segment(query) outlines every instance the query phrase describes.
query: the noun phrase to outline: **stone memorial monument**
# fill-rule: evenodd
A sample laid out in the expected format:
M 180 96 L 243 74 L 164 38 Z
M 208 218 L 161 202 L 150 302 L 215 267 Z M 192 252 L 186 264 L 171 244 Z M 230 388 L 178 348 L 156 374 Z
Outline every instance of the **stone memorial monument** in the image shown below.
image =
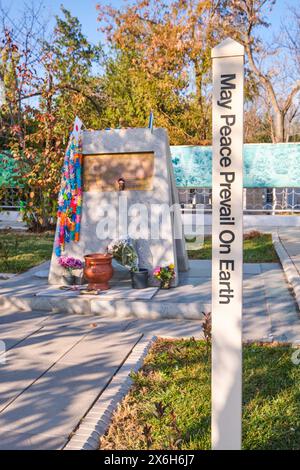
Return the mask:
M 83 260 L 85 255 L 92 253 L 103 253 L 111 242 L 129 236 L 133 242 L 138 254 L 140 267 L 147 268 L 150 274 L 155 267 L 174 263 L 176 272 L 175 286 L 178 282 L 178 271 L 188 271 L 188 263 L 178 202 L 178 196 L 173 173 L 168 137 L 166 130 L 159 128 L 153 130 L 145 128 L 130 128 L 98 131 L 79 131 L 82 142 L 82 202 L 79 239 L 65 243 L 62 254 Z M 58 262 L 57 254 L 54 247 L 49 276 L 49 284 L 63 284 L 63 271 Z M 113 279 L 117 279 L 120 272 L 115 264 Z M 175 204 L 175 210 L 166 210 Z M 150 276 L 150 285 L 154 283 Z

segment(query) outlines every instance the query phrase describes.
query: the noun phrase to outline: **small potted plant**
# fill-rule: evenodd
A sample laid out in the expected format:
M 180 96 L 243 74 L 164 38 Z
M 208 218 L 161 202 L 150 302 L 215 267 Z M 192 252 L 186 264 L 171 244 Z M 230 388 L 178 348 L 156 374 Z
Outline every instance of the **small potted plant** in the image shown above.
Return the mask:
M 83 263 L 80 259 L 72 258 L 74 257 L 65 256 L 61 256 L 58 261 L 59 265 L 65 269 L 66 273 L 63 277 L 64 280 L 67 285 L 72 285 L 76 284 L 77 278 L 78 277 L 74 275 L 74 270 L 82 269 L 84 264 Z
M 120 264 L 125 267 L 129 269 L 131 275 L 132 287 L 135 289 L 140 289 L 148 287 L 148 270 L 144 268 L 140 268 L 139 265 L 138 255 L 132 242 L 128 237 L 127 239 L 115 241 L 111 243 L 108 247 L 108 252 L 112 254 L 114 259 Z
M 160 266 L 156 268 L 153 272 L 153 275 L 155 279 L 157 279 L 160 283 L 160 288 L 163 289 L 168 289 L 171 287 L 171 283 L 172 281 L 175 277 L 175 268 L 174 264 L 170 264 L 166 266 Z

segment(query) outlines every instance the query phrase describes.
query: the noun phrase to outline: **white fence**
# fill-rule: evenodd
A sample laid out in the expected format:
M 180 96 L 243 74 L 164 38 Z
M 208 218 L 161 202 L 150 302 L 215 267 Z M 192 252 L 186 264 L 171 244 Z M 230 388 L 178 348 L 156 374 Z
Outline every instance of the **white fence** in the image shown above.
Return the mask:
M 259 213 L 275 215 L 276 214 L 284 214 L 288 215 L 300 213 L 300 188 L 244 188 L 244 214 L 259 214 Z M 179 188 L 179 199 L 183 208 L 191 208 L 197 204 L 203 204 L 205 213 L 210 213 L 212 209 L 212 192 L 211 188 Z
M 20 209 L 20 190 L 16 188 L 6 188 L 1 195 L 0 200 L 0 210 L 11 211 L 19 211 Z

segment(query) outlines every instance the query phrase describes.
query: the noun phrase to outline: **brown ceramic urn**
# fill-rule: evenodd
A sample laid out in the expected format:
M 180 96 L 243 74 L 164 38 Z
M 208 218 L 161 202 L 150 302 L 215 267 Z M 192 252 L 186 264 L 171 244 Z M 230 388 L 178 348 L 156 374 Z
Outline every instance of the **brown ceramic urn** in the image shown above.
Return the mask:
M 110 288 L 108 282 L 112 277 L 113 274 L 112 261 L 113 256 L 110 254 L 97 253 L 84 256 L 85 261 L 84 274 L 85 279 L 88 281 L 88 289 L 93 289 L 106 290 Z

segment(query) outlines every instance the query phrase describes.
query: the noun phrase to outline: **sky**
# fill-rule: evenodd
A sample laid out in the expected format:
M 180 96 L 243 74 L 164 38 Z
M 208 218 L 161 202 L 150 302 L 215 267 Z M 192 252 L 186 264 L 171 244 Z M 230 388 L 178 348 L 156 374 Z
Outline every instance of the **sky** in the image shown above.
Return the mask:
M 70 10 L 73 16 L 77 16 L 82 24 L 82 28 L 84 33 L 92 43 L 96 43 L 103 39 L 103 35 L 98 31 L 99 25 L 97 21 L 97 16 L 96 5 L 99 4 L 110 3 L 115 6 L 123 3 L 122 0 L 113 0 L 109 2 L 101 0 L 43 0 L 45 15 L 45 17 L 50 19 L 50 24 L 55 22 L 54 15 L 60 15 L 60 5 L 62 4 L 66 9 Z M 0 0 L 3 6 L 9 5 L 10 11 L 10 16 L 15 17 L 23 10 L 25 4 L 32 1 L 32 0 Z M 41 0 L 33 0 L 34 3 L 39 4 Z
M 114 6 L 120 6 L 124 4 L 124 0 L 43 0 L 43 4 L 45 5 L 45 16 L 54 22 L 54 16 L 60 12 L 60 5 L 62 4 L 75 16 L 77 16 L 82 24 L 83 32 L 93 44 L 104 40 L 102 33 L 97 30 L 99 26 L 97 19 L 96 4 L 106 4 L 110 3 Z M 272 33 L 277 31 L 282 19 L 286 17 L 289 5 L 293 7 L 299 7 L 299 0 L 277 0 L 269 21 L 272 22 L 272 27 L 264 32 L 265 39 L 271 39 Z M 0 0 L 1 5 L 10 5 L 10 15 L 14 17 L 18 17 L 18 12 L 23 9 L 28 0 Z M 32 0 L 38 4 L 39 4 L 41 0 Z

